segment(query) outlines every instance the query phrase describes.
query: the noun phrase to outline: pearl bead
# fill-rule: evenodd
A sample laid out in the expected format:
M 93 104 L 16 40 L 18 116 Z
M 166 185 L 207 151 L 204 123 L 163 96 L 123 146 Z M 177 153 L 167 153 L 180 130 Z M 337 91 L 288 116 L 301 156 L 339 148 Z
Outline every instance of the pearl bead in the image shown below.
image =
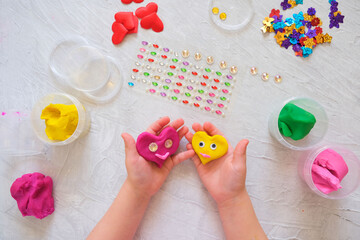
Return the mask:
M 250 72 L 252 75 L 256 75 L 257 73 L 258 72 L 256 67 L 252 67 L 250 70 Z
M 263 81 L 268 81 L 269 77 L 269 74 L 264 72 L 265 73 L 262 73 L 261 77 Z
M 188 58 L 189 56 L 190 55 L 188 50 L 184 50 L 182 51 L 182 55 L 184 58 Z
M 230 71 L 231 74 L 236 74 L 238 72 L 238 68 L 235 66 L 231 66 Z
M 212 56 L 208 56 L 207 58 L 207 62 L 209 65 L 213 64 L 214 60 Z
M 220 64 L 219 64 L 221 69 L 226 69 L 227 65 L 228 64 L 224 61 L 221 61 Z
M 195 53 L 195 57 L 194 55 L 195 60 L 199 61 L 199 59 L 200 61 L 202 57 L 200 53 Z
M 282 81 L 282 77 L 280 75 L 276 75 L 274 81 L 277 83 L 281 83 Z

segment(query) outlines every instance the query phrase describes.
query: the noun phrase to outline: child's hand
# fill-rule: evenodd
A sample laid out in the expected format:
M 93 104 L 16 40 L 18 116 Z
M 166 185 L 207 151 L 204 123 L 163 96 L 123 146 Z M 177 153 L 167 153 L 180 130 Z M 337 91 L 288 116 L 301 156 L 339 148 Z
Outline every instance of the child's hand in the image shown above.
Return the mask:
M 127 133 L 123 133 L 122 136 L 125 143 L 126 160 L 125 161 L 128 174 L 127 180 L 126 180 L 135 191 L 142 196 L 149 198 L 153 196 L 161 187 L 173 167 L 194 155 L 194 151 L 190 150 L 176 154 L 167 158 L 161 169 L 154 163 L 148 161 L 138 154 L 135 141 L 133 137 Z M 150 125 L 146 132 L 158 135 L 167 124 L 177 130 L 180 140 L 188 133 L 189 129 L 185 126 L 183 126 L 185 120 L 181 119 L 177 119 L 169 124 L 170 120 L 169 117 L 163 117 Z
M 242 140 L 236 145 L 235 151 L 229 143 L 228 152 L 222 157 L 212 161 L 203 166 L 199 158 L 195 153 L 193 160 L 199 175 L 203 183 L 211 195 L 219 206 L 225 203 L 239 198 L 246 193 L 245 183 L 246 175 L 246 150 L 249 140 Z M 199 123 L 194 123 L 192 127 L 195 132 L 200 131 L 204 131 L 211 136 L 216 135 L 223 135 L 214 125 L 206 121 L 202 127 Z M 191 145 L 193 134 L 189 132 L 185 135 L 188 141 L 187 148 L 189 150 L 193 149 Z

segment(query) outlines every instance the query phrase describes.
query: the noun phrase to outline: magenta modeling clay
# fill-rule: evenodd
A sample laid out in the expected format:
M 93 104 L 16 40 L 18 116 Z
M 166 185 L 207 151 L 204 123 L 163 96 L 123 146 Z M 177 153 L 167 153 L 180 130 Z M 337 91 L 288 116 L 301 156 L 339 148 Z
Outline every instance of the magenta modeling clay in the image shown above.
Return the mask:
M 179 146 L 180 139 L 177 132 L 174 128 L 170 127 L 166 127 L 158 136 L 145 132 L 139 135 L 137 139 L 136 146 L 138 153 L 147 160 L 154 162 L 161 168 L 166 159 L 170 156 L 175 153 Z
M 41 219 L 53 213 L 54 211 L 54 200 L 52 196 L 53 180 L 48 176 L 44 176 L 43 174 L 34 172 L 36 173 L 22 175 L 24 176 L 15 180 L 10 189 L 11 194 L 13 198 L 17 201 L 18 207 L 23 216 L 34 216 L 37 218 Z

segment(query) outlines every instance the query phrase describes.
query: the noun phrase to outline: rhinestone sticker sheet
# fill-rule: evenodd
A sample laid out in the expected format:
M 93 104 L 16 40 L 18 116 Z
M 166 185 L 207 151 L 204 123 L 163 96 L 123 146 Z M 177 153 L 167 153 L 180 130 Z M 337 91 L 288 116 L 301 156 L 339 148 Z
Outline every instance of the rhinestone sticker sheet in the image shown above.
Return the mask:
M 219 116 L 225 117 L 231 103 L 232 91 L 235 86 L 236 80 L 237 66 L 227 67 L 226 61 L 216 63 L 213 56 L 209 55 L 204 55 L 201 52 L 184 49 L 178 51 L 166 46 L 162 46 L 156 43 L 151 43 L 146 41 L 142 41 L 137 54 L 135 64 L 131 71 L 131 79 L 128 83 L 129 87 L 163 98 L 175 103 L 190 107 Z

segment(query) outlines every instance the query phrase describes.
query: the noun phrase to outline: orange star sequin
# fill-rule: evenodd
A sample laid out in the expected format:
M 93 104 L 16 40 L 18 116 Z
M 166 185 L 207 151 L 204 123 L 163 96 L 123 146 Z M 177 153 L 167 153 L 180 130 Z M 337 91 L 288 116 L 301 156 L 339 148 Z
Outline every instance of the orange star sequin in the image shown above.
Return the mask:
M 323 40 L 324 35 L 321 33 L 316 36 L 315 37 L 317 43 L 319 44 L 324 43 L 324 38 Z
M 279 45 L 283 44 L 282 43 L 285 39 L 285 33 L 281 33 L 280 30 L 274 37 Z
M 305 42 L 304 40 L 305 47 L 310 48 L 312 49 L 315 44 L 312 38 L 307 39 Z
M 301 34 L 305 34 L 305 26 L 302 26 L 298 28 L 297 31 Z
M 274 18 L 267 17 L 266 16 L 264 21 L 263 19 L 263 24 L 270 27 L 272 22 L 274 21 Z

